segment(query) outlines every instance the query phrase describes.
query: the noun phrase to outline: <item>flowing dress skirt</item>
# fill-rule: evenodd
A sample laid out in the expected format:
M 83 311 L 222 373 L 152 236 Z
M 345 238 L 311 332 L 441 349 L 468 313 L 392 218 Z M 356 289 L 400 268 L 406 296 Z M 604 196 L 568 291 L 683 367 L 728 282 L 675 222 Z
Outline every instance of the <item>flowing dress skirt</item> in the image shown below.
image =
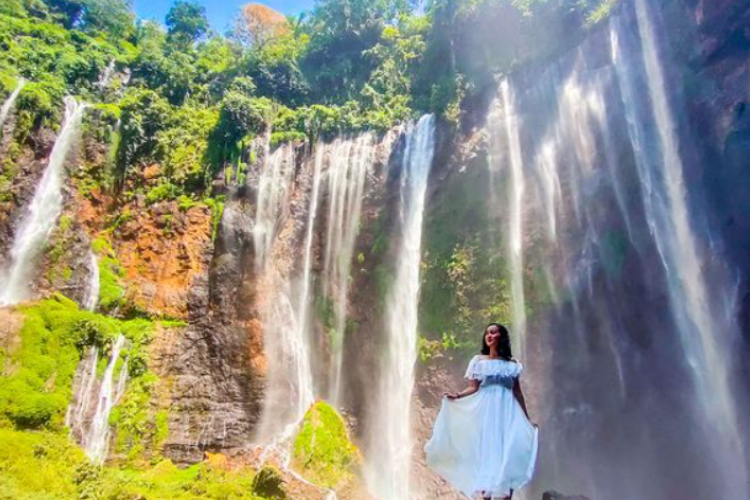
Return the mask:
M 482 494 L 486 497 L 503 498 L 509 495 L 511 490 L 518 490 L 528 482 L 533 475 L 538 447 L 538 429 L 531 425 L 511 390 L 501 385 L 490 385 L 467 397 L 452 401 L 444 399 L 430 440 L 425 447 L 428 465 L 448 481 L 458 490 L 470 497 Z

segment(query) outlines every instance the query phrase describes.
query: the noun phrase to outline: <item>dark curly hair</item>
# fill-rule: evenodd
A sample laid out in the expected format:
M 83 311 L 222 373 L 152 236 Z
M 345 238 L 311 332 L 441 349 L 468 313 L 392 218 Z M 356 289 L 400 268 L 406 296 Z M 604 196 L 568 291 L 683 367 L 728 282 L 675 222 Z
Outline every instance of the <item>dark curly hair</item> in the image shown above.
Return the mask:
M 486 334 L 488 329 L 493 326 L 497 326 L 501 334 L 498 346 L 498 352 L 501 358 L 508 360 L 512 360 L 512 353 L 510 335 L 508 329 L 503 325 L 499 323 L 490 323 L 485 328 L 482 335 L 482 343 L 481 354 L 485 355 L 489 355 L 490 349 L 486 342 Z

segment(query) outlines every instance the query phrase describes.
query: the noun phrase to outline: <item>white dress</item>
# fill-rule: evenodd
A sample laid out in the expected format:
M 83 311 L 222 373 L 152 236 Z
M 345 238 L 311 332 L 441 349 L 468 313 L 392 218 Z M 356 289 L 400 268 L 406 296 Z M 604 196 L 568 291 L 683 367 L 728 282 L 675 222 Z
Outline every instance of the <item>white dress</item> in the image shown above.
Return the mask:
M 533 475 L 538 448 L 538 430 L 528 420 L 512 392 L 513 385 L 522 372 L 522 365 L 517 362 L 486 358 L 478 355 L 471 360 L 465 375 L 467 379 L 481 381 L 480 389 L 474 394 L 452 401 L 445 398 L 435 424 L 432 437 L 425 447 L 428 465 L 460 491 L 471 498 L 481 495 L 494 498 L 506 498 L 512 490 L 518 490 L 528 482 Z

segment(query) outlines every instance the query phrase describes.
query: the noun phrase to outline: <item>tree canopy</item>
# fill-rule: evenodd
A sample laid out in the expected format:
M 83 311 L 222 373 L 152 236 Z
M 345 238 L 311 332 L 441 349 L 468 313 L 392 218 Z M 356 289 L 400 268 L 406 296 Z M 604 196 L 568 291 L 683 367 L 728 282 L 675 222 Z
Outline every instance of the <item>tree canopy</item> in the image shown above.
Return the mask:
M 0 7 L 0 94 L 11 93 L 19 76 L 28 81 L 17 102 L 25 129 L 59 123 L 63 96 L 72 93 L 96 105 L 113 128 L 118 123 L 114 172 L 119 184 L 151 162 L 161 162 L 175 193 L 210 188 L 211 178 L 227 164 L 239 162 L 249 139 L 272 129 L 274 142 L 304 137 L 311 139 L 348 131 L 383 130 L 429 111 L 455 122 L 460 118 L 462 101 L 494 85 L 496 75 L 512 71 L 518 64 L 564 50 L 557 41 L 583 35 L 590 24 L 605 17 L 617 0 L 431 0 L 419 11 L 407 0 L 318 0 L 310 12 L 290 18 L 259 3 L 250 3 L 239 9 L 233 31 L 224 36 L 210 30 L 204 7 L 191 0 L 176 0 L 165 18 L 166 30 L 156 22 L 136 20 L 127 0 L 5 0 Z M 115 77 L 102 84 L 102 76 L 114 66 Z
M 185 42 L 192 43 L 204 36 L 207 33 L 209 26 L 204 7 L 195 2 L 182 0 L 177 0 L 167 14 L 165 19 L 168 30 L 170 36 Z

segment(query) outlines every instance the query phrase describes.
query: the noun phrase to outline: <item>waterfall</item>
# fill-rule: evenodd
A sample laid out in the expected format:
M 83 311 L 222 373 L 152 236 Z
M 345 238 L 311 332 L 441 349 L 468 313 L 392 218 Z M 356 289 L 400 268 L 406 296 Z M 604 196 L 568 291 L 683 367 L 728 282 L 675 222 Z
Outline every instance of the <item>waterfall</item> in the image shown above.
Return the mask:
M 298 356 L 298 365 L 297 372 L 306 376 L 308 380 L 300 380 L 299 384 L 306 389 L 299 392 L 296 407 L 296 413 L 295 423 L 300 421 L 309 407 L 314 401 L 311 359 L 312 330 L 310 315 L 312 280 L 312 250 L 319 202 L 323 160 L 323 147 L 318 147 L 315 154 L 312 191 L 310 195 L 310 200 L 304 247 L 303 267 L 301 280 L 302 286 L 296 306 L 297 313 L 296 324 L 301 330 L 301 351 Z
M 77 389 L 67 411 L 65 422 L 69 428 L 71 437 L 79 442 L 89 458 L 97 463 L 102 463 L 106 458 L 108 452 L 109 432 L 109 417 L 112 409 L 118 402 L 125 390 L 128 372 L 127 359 L 122 362 L 115 384 L 115 374 L 122 350 L 127 342 L 123 335 L 119 335 L 112 344 L 112 349 L 108 363 L 101 380 L 97 380 L 97 368 L 99 360 L 99 350 L 95 346 L 90 348 L 86 357 L 79 364 L 77 370 L 76 385 Z
M 742 455 L 742 437 L 737 425 L 737 415 L 727 372 L 729 355 L 725 348 L 731 340 L 728 336 L 736 328 L 720 307 L 715 307 L 718 296 L 720 302 L 727 303 L 726 290 L 708 290 L 703 259 L 692 227 L 677 125 L 670 96 L 667 91 L 667 78 L 660 54 L 662 50 L 657 37 L 656 14 L 645 0 L 635 0 L 634 6 L 641 47 L 640 60 L 635 60 L 634 50 L 624 50 L 623 39 L 626 35 L 619 19 L 613 20 L 611 29 L 613 60 L 618 72 L 640 179 L 644 186 L 643 197 L 648 223 L 666 271 L 671 310 L 696 387 L 698 411 L 705 414 L 704 422 L 715 436 L 716 460 L 723 464 L 719 473 L 725 477 L 723 498 L 747 498 L 747 473 Z M 642 104 L 641 88 L 633 76 L 645 71 L 646 94 L 650 100 L 650 107 Z M 656 133 L 656 143 L 648 144 L 654 131 L 645 127 L 652 122 Z
M 411 400 L 414 382 L 414 367 L 417 355 L 417 307 L 419 296 L 421 256 L 422 224 L 427 182 L 435 150 L 435 118 L 431 114 L 421 118 L 418 123 L 407 128 L 400 192 L 401 201 L 400 214 L 400 245 L 395 256 L 396 269 L 392 288 L 387 298 L 385 318 L 386 340 L 379 379 L 373 381 L 376 405 L 373 410 L 376 421 L 371 431 L 366 478 L 370 493 L 384 500 L 407 500 L 411 498 L 410 473 L 412 459 Z
M 100 289 L 100 275 L 98 259 L 95 253 L 91 249 L 89 252 L 89 284 L 84 304 L 85 308 L 90 311 L 95 311 L 98 304 Z
M 18 226 L 10 253 L 10 265 L 5 274 L 5 285 L 0 293 L 0 305 L 8 305 L 17 303 L 30 297 L 29 283 L 32 278 L 35 260 L 40 256 L 49 236 L 54 229 L 62 208 L 62 190 L 65 159 L 80 129 L 82 114 L 86 106 L 78 102 L 72 97 L 65 97 L 65 116 L 59 135 L 53 147 L 49 161 L 31 202 L 25 211 Z
M 293 144 L 285 144 L 268 156 L 258 182 L 255 226 L 253 231 L 255 254 L 255 264 L 262 295 L 259 306 L 263 332 L 265 356 L 269 359 L 264 404 L 256 441 L 281 454 L 283 461 L 287 461 L 286 441 L 292 437 L 298 423 L 314 400 L 308 319 L 311 260 L 312 232 L 317 208 L 320 179 L 320 159 L 316 157 L 312 182 L 308 196 L 308 226 L 305 239 L 306 253 L 309 257 L 303 264 L 303 276 L 294 273 L 295 257 L 284 250 L 285 241 L 278 240 L 290 237 L 290 232 L 286 230 L 291 215 L 290 202 L 295 180 L 295 149 Z
M 113 58 L 103 70 L 100 75 L 96 85 L 103 92 L 108 86 L 115 69 L 115 61 Z
M 512 305 L 512 327 L 513 337 L 516 342 L 517 348 L 522 358 L 525 353 L 526 305 L 523 279 L 524 275 L 523 248 L 523 209 L 525 185 L 523 169 L 523 161 L 519 131 L 519 118 L 516 111 L 514 97 L 508 81 L 504 80 L 501 84 L 500 97 L 500 105 L 503 111 L 502 127 L 506 135 L 510 171 L 508 204 L 509 208 L 508 248 L 511 283 Z
M 679 77 L 671 77 L 667 44 L 662 44 L 658 2 L 636 0 L 622 4 L 606 29 L 590 35 L 584 44 L 545 69 L 515 75 L 500 84 L 486 123 L 490 139 L 489 188 L 497 225 L 487 229 L 499 238 L 497 252 L 504 255 L 512 304 L 510 315 L 514 325 L 524 313 L 529 334 L 512 342 L 525 355 L 532 413 L 540 418 L 545 432 L 536 481 L 600 499 L 617 490 L 619 496 L 649 500 L 684 497 L 748 498 L 743 447 L 746 442 L 730 375 L 735 368 L 730 347 L 739 335 L 730 304 L 735 285 L 730 281 L 708 229 L 700 224 L 701 193 L 687 185 L 693 144 L 687 126 L 679 121 L 682 108 Z
M 84 435 L 81 444 L 89 458 L 98 463 L 102 463 L 106 458 L 108 449 L 109 431 L 109 416 L 113 407 L 117 404 L 124 391 L 127 378 L 127 360 L 123 361 L 116 385 L 114 381 L 114 374 L 125 340 L 124 336 L 119 335 L 113 344 L 109 362 L 104 373 L 99 390 L 97 404 L 91 420 L 90 427 Z
M 342 351 L 346 322 L 351 265 L 359 226 L 366 176 L 375 159 L 375 151 L 378 144 L 373 134 L 363 134 L 353 138 L 339 138 L 329 143 L 316 143 L 312 165 L 302 165 L 300 178 L 304 178 L 312 169 L 312 182 L 299 181 L 306 193 L 305 228 L 299 269 L 290 254 L 281 251 L 277 256 L 274 249 L 282 249 L 289 241 L 275 243 L 280 239 L 292 237 L 286 221 L 294 214 L 288 212 L 294 186 L 294 151 L 292 146 L 284 146 L 271 155 L 260 176 L 254 237 L 258 270 L 264 294 L 260 309 L 264 332 L 266 355 L 277 362 L 269 365 L 262 417 L 257 440 L 286 455 L 281 444 L 293 435 L 298 424 L 314 399 L 316 386 L 324 386 L 323 381 L 313 379 L 312 353 L 313 335 L 313 274 L 315 232 L 320 222 L 319 211 L 325 218 L 324 246 L 321 292 L 330 303 L 331 315 L 328 336 L 330 350 L 328 395 L 333 404 L 338 402 L 342 375 Z
M 15 88 L 5 101 L 0 109 L 0 132 L 1 132 L 7 118 L 18 96 L 25 85 L 27 81 L 23 78 L 19 78 L 17 84 Z
M 294 163 L 295 151 L 292 144 L 285 144 L 270 154 L 266 154 L 267 161 L 259 177 L 255 224 L 253 231 L 256 269 L 261 271 L 265 268 L 269 253 L 283 217 L 283 212 L 288 209 L 288 203 L 291 193 L 294 174 Z
M 328 194 L 329 200 L 324 268 L 324 285 L 326 296 L 333 301 L 334 330 L 330 333 L 332 354 L 331 365 L 330 398 L 333 403 L 339 403 L 342 371 L 342 354 L 346 323 L 346 317 L 351 266 L 356 238 L 358 234 L 365 180 L 368 169 L 373 162 L 376 143 L 372 134 L 363 134 L 355 140 L 338 139 L 330 146 L 330 163 L 328 171 Z
M 77 388 L 66 414 L 65 425 L 70 428 L 71 437 L 75 438 L 78 442 L 82 442 L 85 431 L 86 421 L 93 396 L 96 379 L 96 372 L 98 360 L 98 348 L 94 346 L 89 349 L 87 357 L 79 363 L 77 370 L 78 374 L 77 378 L 78 382 L 74 384 Z

